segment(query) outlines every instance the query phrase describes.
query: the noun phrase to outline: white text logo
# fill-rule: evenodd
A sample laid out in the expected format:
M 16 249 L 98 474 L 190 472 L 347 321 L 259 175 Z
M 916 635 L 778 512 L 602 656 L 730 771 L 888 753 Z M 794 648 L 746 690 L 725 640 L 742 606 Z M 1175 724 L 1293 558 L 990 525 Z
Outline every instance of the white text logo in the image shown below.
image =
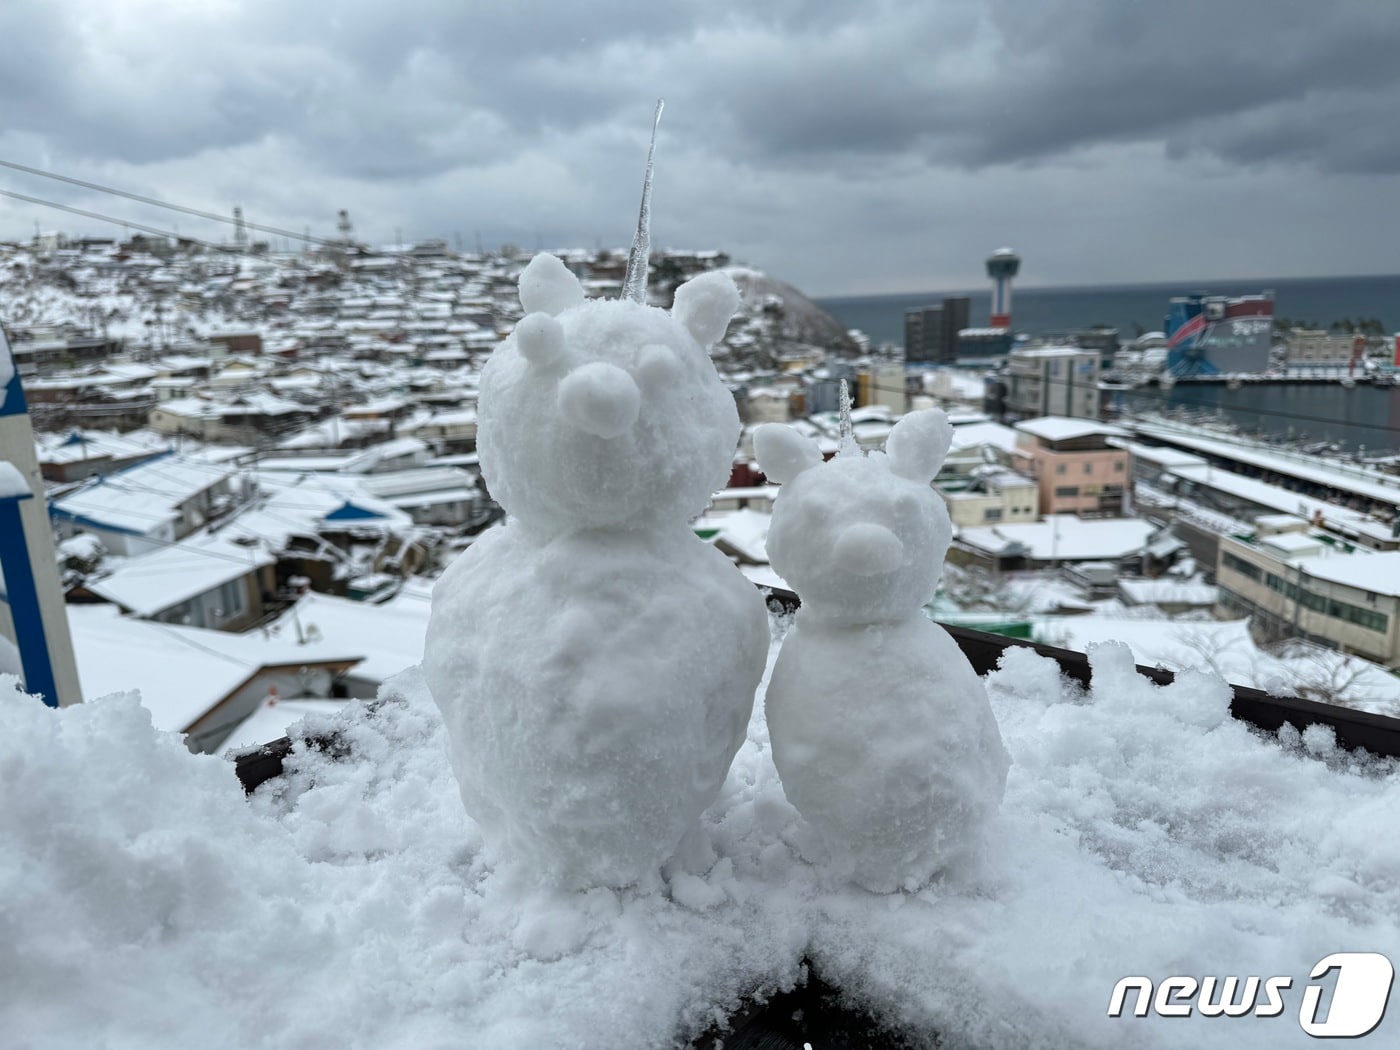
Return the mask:
M 1141 1018 L 1153 1013 L 1163 1017 L 1190 1017 L 1194 1011 L 1205 1017 L 1277 1017 L 1286 1009 L 1283 993 L 1293 986 L 1293 977 L 1261 977 L 1172 976 L 1155 983 L 1142 975 L 1118 980 L 1110 997 L 1108 1016 L 1122 1018 L 1131 992 L 1135 994 L 1131 1014 Z M 1320 1038 L 1354 1038 L 1368 1034 L 1379 1025 L 1384 1016 L 1394 978 L 1394 969 L 1387 956 L 1372 952 L 1340 952 L 1327 955 L 1314 966 L 1308 978 L 1314 982 L 1336 971 L 1329 998 L 1324 1004 L 1325 984 L 1309 983 L 1304 987 L 1298 1014 L 1299 1024 L 1308 1035 Z

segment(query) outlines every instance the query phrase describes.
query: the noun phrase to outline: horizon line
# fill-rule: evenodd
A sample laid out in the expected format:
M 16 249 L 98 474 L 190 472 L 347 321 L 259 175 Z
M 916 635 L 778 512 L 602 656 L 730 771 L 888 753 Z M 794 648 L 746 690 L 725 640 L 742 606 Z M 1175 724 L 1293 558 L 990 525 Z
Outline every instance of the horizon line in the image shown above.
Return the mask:
M 1111 289 L 1180 287 L 1180 294 L 1207 290 L 1210 285 L 1230 285 L 1247 284 L 1258 285 L 1260 291 L 1267 291 L 1274 284 L 1308 281 L 1340 281 L 1364 279 L 1389 278 L 1400 280 L 1400 272 L 1348 274 L 1197 279 L 1164 279 L 1160 280 L 1064 284 L 1015 284 L 1018 292 L 1053 292 L 1087 290 L 1101 291 Z M 926 289 L 884 292 L 850 293 L 813 293 L 808 296 L 814 301 L 891 298 L 908 298 L 925 295 L 939 297 L 966 295 L 990 295 L 990 286 L 935 291 Z

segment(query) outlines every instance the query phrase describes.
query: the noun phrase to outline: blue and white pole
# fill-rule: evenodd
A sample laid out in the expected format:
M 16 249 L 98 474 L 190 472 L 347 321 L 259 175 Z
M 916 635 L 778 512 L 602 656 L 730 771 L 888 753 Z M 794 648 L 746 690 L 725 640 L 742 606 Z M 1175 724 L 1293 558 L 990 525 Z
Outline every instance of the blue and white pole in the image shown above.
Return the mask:
M 4 330 L 0 327 L 0 569 L 3 573 L 5 597 L 0 604 L 0 632 L 13 639 L 19 652 L 26 689 L 54 707 L 75 703 L 82 699 L 31 425 L 17 369 Z

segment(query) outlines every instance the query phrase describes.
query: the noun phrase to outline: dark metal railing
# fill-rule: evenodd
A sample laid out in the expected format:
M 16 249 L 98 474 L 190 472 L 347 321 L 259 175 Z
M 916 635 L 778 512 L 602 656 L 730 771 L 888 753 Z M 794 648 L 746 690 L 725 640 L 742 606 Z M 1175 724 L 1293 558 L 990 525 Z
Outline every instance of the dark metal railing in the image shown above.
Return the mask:
M 1300 731 L 1316 723 L 1334 730 L 1339 745 L 1349 750 L 1364 750 L 1383 757 L 1400 758 L 1400 719 L 1294 697 L 1277 697 L 1251 687 L 1232 685 L 1231 715 L 1269 733 L 1289 724 Z M 1057 662 L 1063 674 L 1087 686 L 1092 676 L 1088 657 L 1082 653 L 948 624 L 943 625 L 980 676 L 994 669 L 1008 646 L 1025 646 Z M 289 738 L 284 737 L 238 756 L 235 770 L 247 793 L 280 774 L 293 745 Z M 765 587 L 771 601 L 786 610 L 796 609 L 801 601 L 793 591 Z M 1175 677 L 1174 671 L 1137 664 L 1138 672 L 1159 685 L 1171 684 Z M 344 746 L 333 740 L 316 738 L 310 742 L 321 749 Z

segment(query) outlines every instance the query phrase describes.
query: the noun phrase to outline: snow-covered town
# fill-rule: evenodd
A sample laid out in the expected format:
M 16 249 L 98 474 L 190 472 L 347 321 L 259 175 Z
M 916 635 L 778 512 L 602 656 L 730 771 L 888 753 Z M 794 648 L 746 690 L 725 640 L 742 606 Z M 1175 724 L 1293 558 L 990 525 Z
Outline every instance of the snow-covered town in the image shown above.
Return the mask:
M 1393 761 L 1347 750 L 1331 726 L 1286 720 L 1271 734 L 1230 716 L 1240 688 L 1394 715 L 1395 561 L 1390 481 L 1165 423 L 1048 416 L 998 423 L 979 410 L 979 378 L 797 341 L 781 325 L 790 304 L 770 289 L 755 312 L 715 253 L 687 254 L 667 311 L 646 305 L 645 241 L 615 297 L 585 297 L 590 270 L 567 253 L 490 262 L 525 308 L 462 324 L 441 290 L 428 323 L 404 307 L 366 327 L 327 316 L 318 350 L 265 321 L 239 331 L 237 352 L 174 312 L 184 342 L 38 364 L 33 332 L 62 332 L 83 293 L 58 294 L 32 249 L 11 250 L 10 294 L 30 304 L 5 386 L 32 389 L 62 424 L 39 430 L 33 453 L 51 511 L 29 553 L 50 541 L 64 604 L 34 617 L 70 637 L 83 699 L 54 713 L 8 678 L 0 772 L 13 788 L 0 828 L 22 857 L 62 857 L 51 881 L 2 866 L 8 975 L 97 991 L 77 1013 L 63 995 L 29 994 L 6 1010 L 18 1046 L 82 1046 L 97 1032 L 173 1044 L 244 1045 L 276 1026 L 268 1045 L 671 1046 L 750 1045 L 761 1005 L 827 981 L 858 1009 L 841 1023 L 976 1046 L 1117 1046 L 1130 983 L 1135 1044 L 1180 1045 L 1152 979 L 1206 953 L 1220 973 L 1302 972 L 1341 948 L 1397 944 L 1394 839 L 1373 834 L 1397 803 Z M 937 621 L 1089 652 L 1088 690 L 1045 655 L 1012 645 L 983 679 Z M 1203 1046 L 1287 1045 L 1273 1029 L 1210 1026 L 1221 1011 L 1279 1013 L 1232 977 L 1221 1000 L 1205 985 L 1192 1041 Z M 400 253 L 352 298 L 414 301 L 413 285 L 455 266 Z M 1386 1003 L 1353 993 L 1328 1023 L 1305 996 L 1293 1035 L 1379 1024 Z M 101 310 L 145 329 L 145 291 L 113 276 Z M 22 647 L 36 572 L 20 557 L 6 599 Z M 243 801 L 227 761 L 190 750 L 278 762 Z M 21 470 L 0 471 L 0 513 L 34 494 Z M 723 340 L 737 312 L 744 366 L 715 371 Z M 810 1046 L 831 1024 L 785 1007 Z M 152 989 L 190 1008 L 152 1019 Z M 1180 670 L 1171 684 L 1153 684 L 1134 664 Z M 1345 957 L 1375 976 L 1389 959 L 1366 952 Z M 123 249 L 86 248 L 69 265 Z M 86 409 L 120 406 L 97 427 Z M 12 673 L 34 666 L 11 645 Z
M 193 749 L 215 751 L 272 740 L 308 708 L 366 695 L 420 656 L 432 581 L 454 557 L 504 517 L 481 481 L 475 444 L 479 370 L 522 314 L 514 289 L 526 255 L 459 255 L 440 241 L 377 251 L 353 244 L 291 254 L 215 251 L 151 239 L 62 241 L 0 247 L 0 281 L 13 355 L 33 420 L 83 694 L 96 697 L 131 686 L 133 673 L 160 663 L 182 668 L 144 687 L 158 727 L 185 733 Z M 1044 370 L 1044 399 L 1076 414 L 996 421 L 986 412 L 987 384 L 979 372 L 905 364 L 897 354 L 873 352 L 793 288 L 706 250 L 656 252 L 649 297 L 663 307 L 685 279 L 718 268 L 737 279 L 743 304 L 713 356 L 747 426 L 728 481 L 692 526 L 760 586 L 786 587 L 764 550 L 774 494 L 751 452 L 754 426 L 787 421 L 835 453 L 837 385 L 851 384 L 855 441 L 875 450 L 906 411 L 940 405 L 955 425 L 951 452 L 935 482 L 955 527 L 949 567 L 930 613 L 938 620 L 1076 648 L 1110 639 L 1130 641 L 1141 664 L 1211 668 L 1235 683 L 1400 715 L 1400 564 L 1400 479 L 1158 419 L 1101 420 L 1101 394 L 1075 401 L 1056 390 L 1057 360 L 1087 352 L 1034 347 L 1017 353 Z M 620 293 L 625 252 L 559 252 L 595 298 Z
M 1353 3 L 1279 13 L 1261 0 L 1218 0 L 1184 39 L 1177 6 L 893 0 L 842 5 L 284 4 L 54 3 L 0 4 L 0 421 L 0 1050 L 952 1050 L 1283 1050 L 1337 1037 L 1367 1048 L 1400 1043 L 1400 341 L 1398 155 L 1379 128 L 1400 105 L 1400 9 Z

